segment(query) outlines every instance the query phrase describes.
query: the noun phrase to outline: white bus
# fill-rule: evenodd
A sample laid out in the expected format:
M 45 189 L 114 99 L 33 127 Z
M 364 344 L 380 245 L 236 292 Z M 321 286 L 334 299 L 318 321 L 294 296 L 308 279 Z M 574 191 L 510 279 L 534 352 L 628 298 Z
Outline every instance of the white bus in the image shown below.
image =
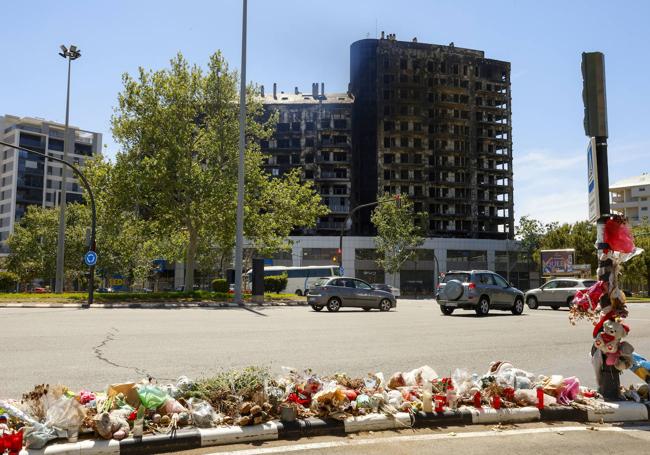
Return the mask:
M 264 276 L 273 276 L 286 274 L 288 278 L 286 288 L 281 292 L 290 293 L 294 293 L 299 296 L 305 295 L 306 291 L 318 278 L 340 276 L 339 265 L 326 265 L 324 266 L 310 266 L 298 267 L 276 266 L 268 266 L 264 267 Z M 252 282 L 252 270 L 247 271 L 248 287 Z

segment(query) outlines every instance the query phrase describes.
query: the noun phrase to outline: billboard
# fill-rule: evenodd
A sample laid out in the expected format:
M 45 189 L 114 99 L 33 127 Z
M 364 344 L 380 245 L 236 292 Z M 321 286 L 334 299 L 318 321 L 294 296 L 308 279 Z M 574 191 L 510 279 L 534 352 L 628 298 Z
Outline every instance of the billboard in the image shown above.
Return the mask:
M 542 271 L 543 275 L 574 274 L 575 253 L 575 249 L 561 249 L 557 250 L 541 250 L 541 255 Z

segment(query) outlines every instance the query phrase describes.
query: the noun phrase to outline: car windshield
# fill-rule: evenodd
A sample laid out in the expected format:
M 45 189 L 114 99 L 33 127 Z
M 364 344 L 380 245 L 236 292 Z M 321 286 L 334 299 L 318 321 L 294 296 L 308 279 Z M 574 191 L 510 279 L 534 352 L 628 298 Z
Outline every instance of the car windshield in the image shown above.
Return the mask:
M 326 285 L 330 278 L 320 278 L 314 282 L 314 286 L 322 286 Z
M 470 273 L 447 273 L 444 278 L 443 283 L 447 283 L 452 280 L 456 280 L 462 282 L 460 283 L 465 283 L 469 282 L 470 277 Z

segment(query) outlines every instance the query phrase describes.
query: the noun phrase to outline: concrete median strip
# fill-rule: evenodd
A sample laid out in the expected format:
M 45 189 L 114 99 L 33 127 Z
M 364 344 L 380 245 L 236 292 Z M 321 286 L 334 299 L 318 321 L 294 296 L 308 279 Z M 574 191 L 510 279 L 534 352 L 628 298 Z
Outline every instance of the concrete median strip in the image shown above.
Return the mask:
M 368 431 L 394 430 L 415 427 L 423 428 L 459 425 L 508 423 L 573 421 L 578 422 L 648 422 L 649 410 L 645 404 L 630 402 L 606 403 L 604 409 L 585 411 L 571 407 L 557 406 L 541 409 L 530 407 L 495 410 L 491 408 L 478 409 L 465 407 L 458 410 L 439 413 L 419 413 L 412 414 L 401 412 L 394 415 L 376 414 L 346 418 L 342 421 L 311 418 L 288 422 L 271 421 L 260 425 L 181 430 L 174 435 L 155 435 L 137 439 L 130 438 L 120 441 L 85 440 L 75 443 L 52 444 L 41 450 L 27 450 L 27 455 L 140 455 L 180 451 L 222 445 L 279 440 L 295 440 L 306 437 L 329 435 L 340 435 Z

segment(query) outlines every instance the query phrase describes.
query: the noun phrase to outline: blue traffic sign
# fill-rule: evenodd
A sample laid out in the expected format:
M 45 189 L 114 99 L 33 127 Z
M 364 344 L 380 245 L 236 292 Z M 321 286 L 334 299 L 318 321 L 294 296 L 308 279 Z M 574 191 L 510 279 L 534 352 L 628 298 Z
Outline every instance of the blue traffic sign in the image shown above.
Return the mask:
M 98 256 L 96 252 L 92 251 L 88 251 L 84 256 L 84 261 L 87 266 L 94 266 L 97 262 Z

